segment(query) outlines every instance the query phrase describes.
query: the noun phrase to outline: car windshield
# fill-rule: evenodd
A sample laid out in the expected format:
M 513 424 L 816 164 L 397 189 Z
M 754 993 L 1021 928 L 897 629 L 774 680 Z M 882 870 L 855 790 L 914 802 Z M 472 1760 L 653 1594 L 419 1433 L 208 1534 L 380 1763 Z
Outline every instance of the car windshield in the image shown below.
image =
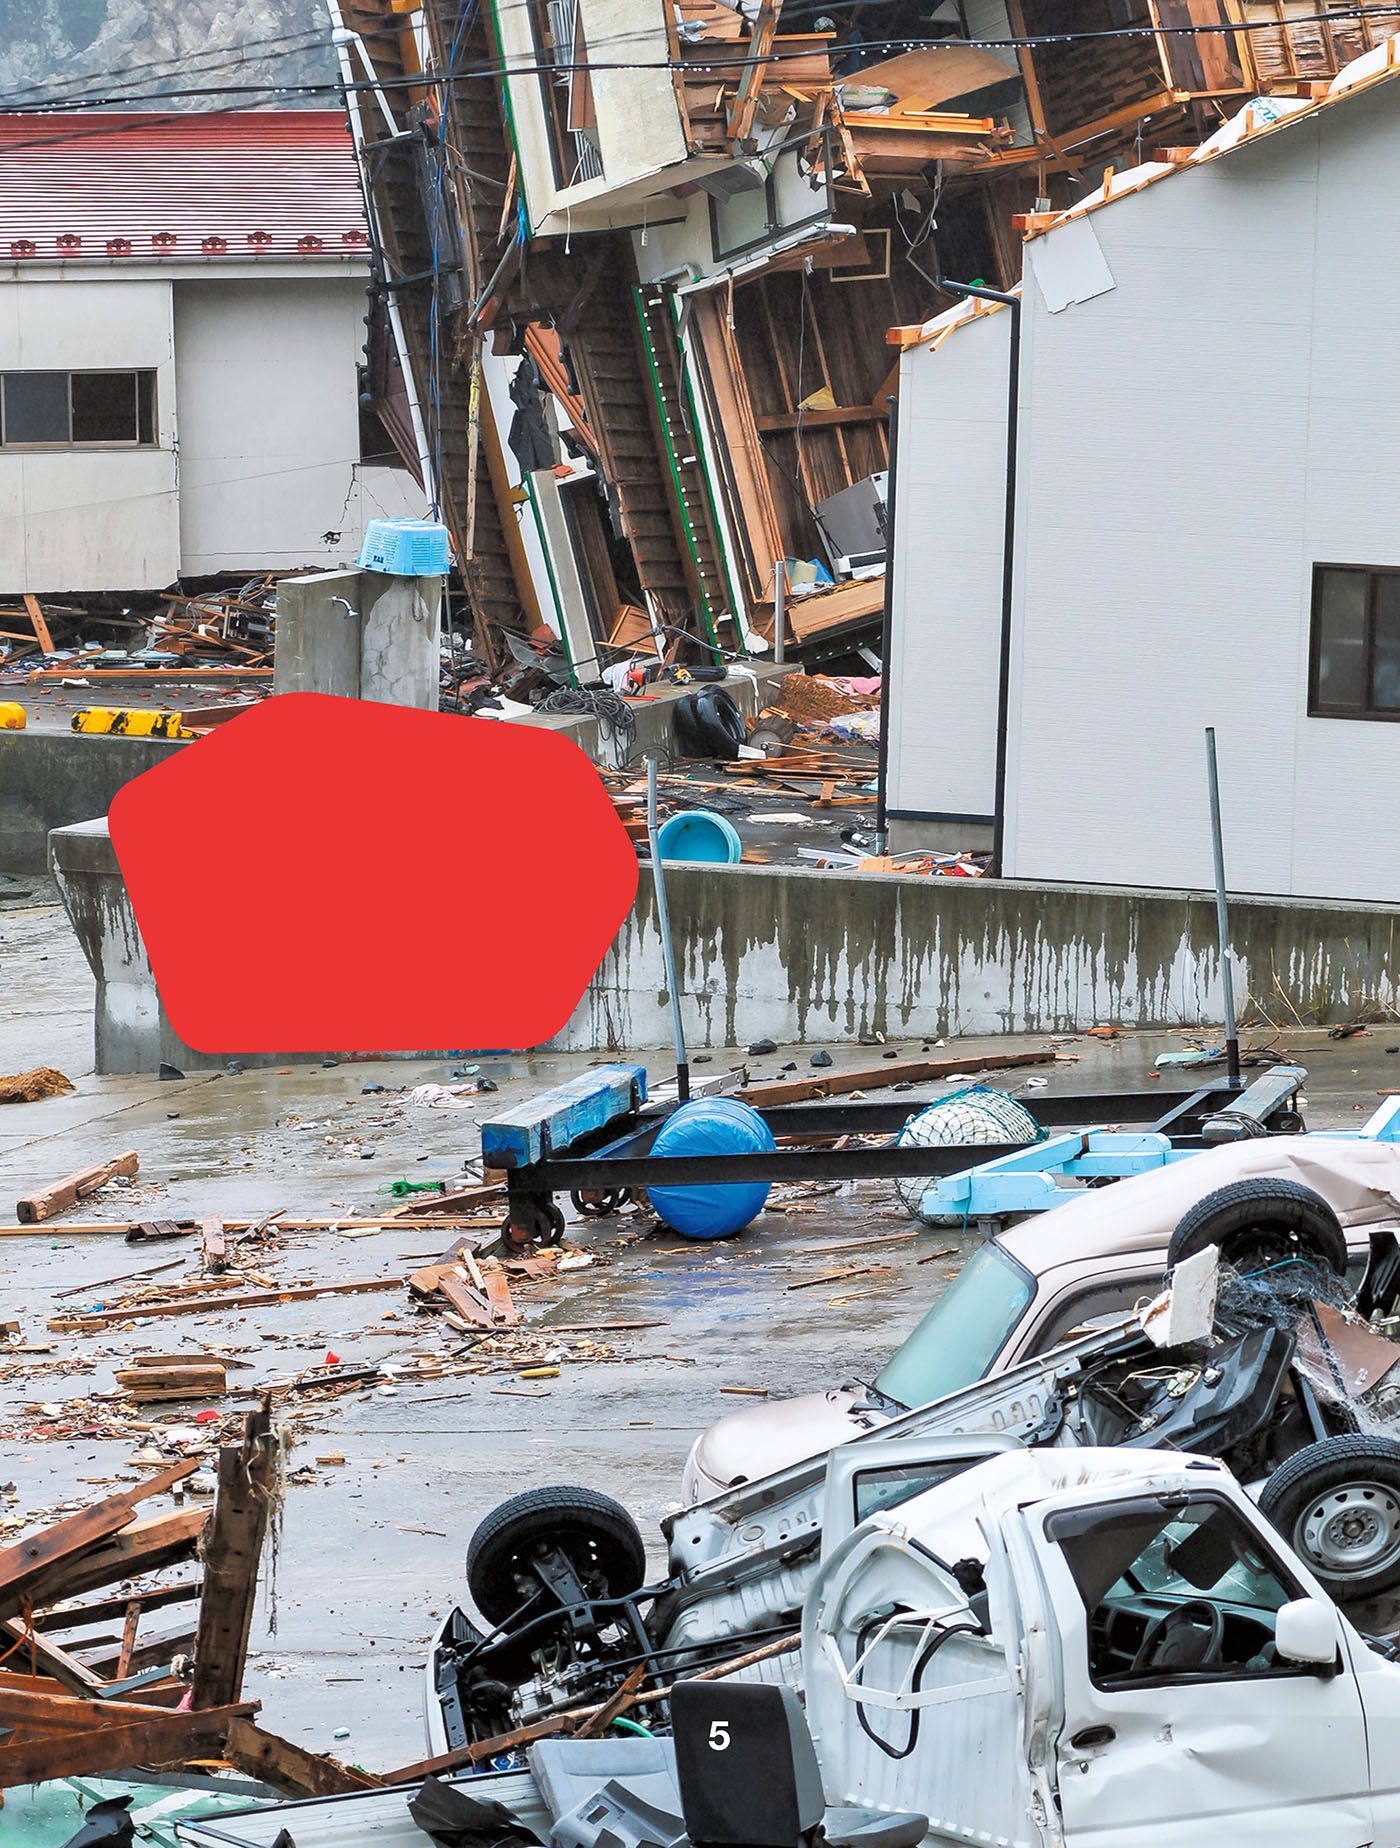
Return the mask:
M 1033 1296 L 1032 1277 L 994 1242 L 984 1243 L 897 1350 L 875 1381 L 878 1390 L 905 1407 L 916 1408 L 981 1380 Z

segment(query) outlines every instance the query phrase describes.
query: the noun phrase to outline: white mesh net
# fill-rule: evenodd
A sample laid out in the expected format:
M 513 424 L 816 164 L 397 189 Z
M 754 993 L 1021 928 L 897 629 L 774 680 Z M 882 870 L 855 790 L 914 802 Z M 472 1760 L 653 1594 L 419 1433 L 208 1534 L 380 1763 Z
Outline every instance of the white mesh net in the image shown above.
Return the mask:
M 1029 1110 L 1019 1101 L 988 1086 L 974 1086 L 956 1092 L 925 1107 L 907 1122 L 896 1141 L 898 1146 L 940 1147 L 1038 1141 L 1042 1132 Z M 911 1215 L 931 1225 L 961 1224 L 961 1213 L 924 1212 L 922 1198 L 937 1176 L 906 1176 L 895 1179 L 895 1189 L 903 1206 Z

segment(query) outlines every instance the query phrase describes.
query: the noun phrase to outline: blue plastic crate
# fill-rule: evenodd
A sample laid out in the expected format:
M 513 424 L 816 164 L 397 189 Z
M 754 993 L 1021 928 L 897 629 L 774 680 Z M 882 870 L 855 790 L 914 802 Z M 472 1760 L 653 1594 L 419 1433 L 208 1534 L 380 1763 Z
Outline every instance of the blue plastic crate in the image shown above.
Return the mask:
M 357 562 L 360 568 L 392 575 L 413 576 L 446 575 L 450 565 L 449 536 L 445 525 L 402 517 L 374 519 L 368 523 Z

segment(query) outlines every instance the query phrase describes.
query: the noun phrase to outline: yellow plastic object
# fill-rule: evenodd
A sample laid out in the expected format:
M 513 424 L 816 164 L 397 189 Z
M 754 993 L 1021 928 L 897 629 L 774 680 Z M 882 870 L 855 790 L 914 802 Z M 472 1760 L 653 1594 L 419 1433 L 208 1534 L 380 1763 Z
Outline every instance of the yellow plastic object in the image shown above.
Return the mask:
M 71 731 L 83 733 L 105 733 L 133 736 L 152 736 L 168 738 L 193 738 L 198 734 L 183 725 L 183 714 L 116 708 L 91 708 L 75 711 L 70 721 Z
M 21 730 L 27 727 L 27 713 L 23 706 L 15 702 L 0 702 L 0 729 Z

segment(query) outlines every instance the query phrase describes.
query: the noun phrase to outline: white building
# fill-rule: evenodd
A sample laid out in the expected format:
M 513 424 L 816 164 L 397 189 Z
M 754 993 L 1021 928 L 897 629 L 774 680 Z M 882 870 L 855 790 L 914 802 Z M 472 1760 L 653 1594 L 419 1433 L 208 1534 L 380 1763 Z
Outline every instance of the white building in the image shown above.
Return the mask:
M 1005 874 L 1026 879 L 1191 888 L 1210 881 L 1203 732 L 1213 724 L 1219 744 L 1229 884 L 1240 892 L 1400 901 L 1400 725 L 1400 378 L 1392 362 L 1400 302 L 1400 82 L 1400 41 L 1391 40 L 1310 94 L 1251 103 L 1197 151 L 1167 156 L 1115 177 L 1067 214 L 1030 221 L 1023 302 L 1003 818 Z M 904 335 L 898 445 L 889 802 L 896 837 L 986 838 L 995 819 L 1008 379 L 1014 310 L 965 307 Z
M 295 112 L 165 116 L 87 114 L 0 117 L 0 594 L 157 589 L 187 576 L 332 564 L 353 557 L 368 517 L 423 511 L 423 494 L 407 469 L 382 464 L 391 446 L 385 435 L 363 439 L 359 400 L 369 249 L 352 146 L 342 118 L 330 112 Z

